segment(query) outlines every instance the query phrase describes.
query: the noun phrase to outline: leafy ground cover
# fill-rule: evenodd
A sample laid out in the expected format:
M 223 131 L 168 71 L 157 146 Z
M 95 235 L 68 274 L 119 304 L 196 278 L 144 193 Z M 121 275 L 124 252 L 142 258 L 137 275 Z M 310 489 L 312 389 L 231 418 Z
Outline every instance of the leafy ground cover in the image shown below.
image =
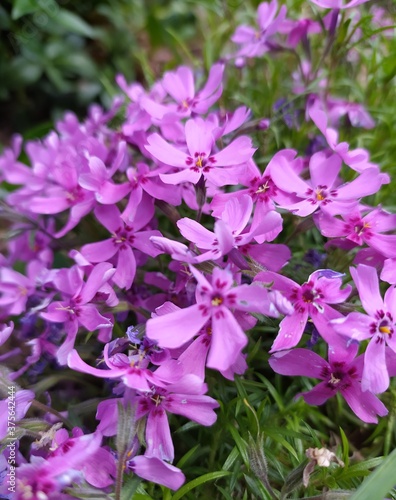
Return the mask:
M 317 0 L 267 3 L 216 2 L 118 2 L 115 8 L 104 2 L 79 11 L 68 4 L 10 2 L 0 11 L 8 42 L 3 63 L 19 84 L 4 78 L 1 99 L 22 96 L 14 122 L 5 129 L 4 141 L 15 131 L 25 132 L 25 140 L 15 135 L 0 156 L 2 237 L 0 277 L 1 349 L 1 493 L 5 498 L 28 499 L 261 498 L 396 499 L 392 472 L 395 462 L 395 295 L 396 221 L 394 201 L 395 12 L 393 2 Z M 50 114 L 43 104 L 32 123 L 21 118 L 35 96 L 51 101 Z M 67 94 L 75 112 L 60 113 Z M 102 106 L 94 103 L 83 116 L 82 107 L 93 99 L 102 99 Z

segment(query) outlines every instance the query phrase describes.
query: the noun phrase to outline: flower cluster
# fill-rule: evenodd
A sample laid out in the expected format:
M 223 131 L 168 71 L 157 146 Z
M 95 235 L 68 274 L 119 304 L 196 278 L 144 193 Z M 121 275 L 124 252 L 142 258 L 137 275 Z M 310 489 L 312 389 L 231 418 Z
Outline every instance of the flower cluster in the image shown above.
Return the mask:
M 315 388 L 300 394 L 309 405 L 320 405 L 339 391 L 358 418 L 373 423 L 388 411 L 377 395 L 385 391 L 396 370 L 396 276 L 394 263 L 396 258 L 396 215 L 363 202 L 364 197 L 375 194 L 390 179 L 370 158 L 369 151 L 339 141 L 338 124 L 346 116 L 352 126 L 371 128 L 375 123 L 362 105 L 330 95 L 325 77 L 320 79 L 306 59 L 293 76 L 295 95 L 303 94 L 303 115 L 314 136 L 309 153 L 286 148 L 275 152 L 264 169 L 253 137 L 249 133 L 251 111 L 244 106 L 225 111 L 219 107 L 227 72 L 269 52 L 304 51 L 311 37 L 330 37 L 337 24 L 338 11 L 366 1 L 312 1 L 316 6 L 333 9 L 320 23 L 313 19 L 289 20 L 286 7 L 273 0 L 258 7 L 258 29 L 240 25 L 231 38 L 239 49 L 211 67 L 206 82 L 198 82 L 191 68 L 183 66 L 167 73 L 148 90 L 119 76 L 117 82 L 125 96 L 117 98 L 108 112 L 95 105 L 82 123 L 69 112 L 44 139 L 28 141 L 23 147 L 19 136 L 0 158 L 0 178 L 12 187 L 0 209 L 11 235 L 0 257 L 0 344 L 6 349 L 0 361 L 9 364 L 8 380 L 36 380 L 50 369 L 75 371 L 105 381 L 106 396 L 97 406 L 97 426 L 91 429 L 69 426 L 67 411 L 59 413 L 47 406 L 41 440 L 31 444 L 29 455 L 18 453 L 15 499 L 72 499 L 64 488 L 98 488 L 112 492 L 121 475 L 134 474 L 173 489 L 181 487 L 186 477 L 173 464 L 175 453 L 168 416 L 173 413 L 207 427 L 215 423 L 219 402 L 207 394 L 206 367 L 231 380 L 248 370 L 245 349 L 262 317 L 280 318 L 279 330 L 272 343 L 269 364 L 275 372 L 290 376 L 300 375 L 322 380 Z M 353 252 L 352 284 L 343 285 L 344 274 L 319 264 L 301 285 L 290 277 L 291 248 L 282 238 L 284 224 L 305 219 L 329 247 Z M 17 401 L 25 406 L 17 416 L 22 422 L 37 394 L 21 389 Z M 363 309 L 346 313 L 343 307 L 354 286 Z M 120 443 L 120 420 L 130 414 L 132 432 Z M 286 106 L 280 106 L 286 125 L 296 126 Z M 383 299 L 380 294 L 379 277 L 390 284 Z M 122 117 L 121 127 L 112 126 L 114 117 Z M 323 346 L 328 350 L 328 361 L 322 358 Z M 0 493 L 8 494 L 4 483 Z

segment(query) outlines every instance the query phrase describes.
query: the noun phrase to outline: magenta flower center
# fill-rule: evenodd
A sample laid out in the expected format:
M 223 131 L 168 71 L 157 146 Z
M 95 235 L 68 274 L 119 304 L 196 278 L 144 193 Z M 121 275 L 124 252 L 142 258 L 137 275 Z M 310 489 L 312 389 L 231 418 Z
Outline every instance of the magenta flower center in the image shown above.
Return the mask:
M 353 381 L 351 380 L 357 378 L 357 371 L 355 366 L 345 366 L 345 362 L 334 362 L 333 364 L 327 367 L 323 368 L 321 375 L 323 379 L 327 381 L 327 386 L 334 390 L 341 391 L 345 390 L 352 385 Z
M 370 327 L 370 331 L 371 335 L 378 334 L 376 341 L 377 342 L 381 343 L 388 338 L 391 339 L 394 332 L 393 324 L 394 324 L 392 315 L 388 312 L 380 310 L 375 313 L 376 320 L 378 321 L 371 323 Z
M 120 246 L 120 248 L 126 248 L 126 246 L 128 246 L 132 245 L 134 241 L 133 228 L 129 226 L 125 226 L 125 228 L 124 229 L 120 228 L 116 230 L 114 234 L 112 234 L 113 242 L 116 246 Z
M 203 152 L 194 152 L 194 158 L 188 156 L 186 160 L 186 164 L 191 167 L 191 169 L 195 171 L 199 171 L 203 170 L 203 171 L 207 172 L 210 168 L 216 161 L 214 157 L 212 156 L 207 157 L 207 154 Z
M 251 188 L 249 189 L 249 193 L 252 197 L 262 201 L 267 201 L 273 197 L 277 194 L 277 188 L 269 176 L 265 176 L 261 179 L 256 177 L 251 181 Z
M 337 196 L 337 191 L 335 190 L 328 191 L 328 187 L 325 185 L 319 185 L 314 189 L 308 189 L 306 193 L 307 197 L 307 201 L 308 201 L 312 204 L 317 204 L 317 203 L 325 205 L 331 202 L 333 198 Z

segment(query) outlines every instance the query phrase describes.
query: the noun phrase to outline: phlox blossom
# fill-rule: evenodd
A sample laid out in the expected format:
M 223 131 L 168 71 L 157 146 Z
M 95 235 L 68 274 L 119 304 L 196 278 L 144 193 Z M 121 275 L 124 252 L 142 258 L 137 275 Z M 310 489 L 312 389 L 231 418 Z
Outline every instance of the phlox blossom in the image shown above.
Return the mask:
M 248 340 L 240 325 L 234 316 L 233 311 L 259 312 L 271 316 L 277 316 L 278 312 L 269 298 L 267 290 L 259 285 L 247 285 L 233 286 L 233 277 L 230 271 L 218 268 L 214 268 L 211 283 L 202 274 L 191 265 L 190 270 L 197 281 L 196 298 L 197 303 L 189 307 L 149 319 L 146 328 L 146 334 L 148 338 L 156 340 L 161 347 L 175 348 L 181 346 L 193 338 L 209 320 L 211 320 L 212 332 L 212 339 L 211 348 L 209 352 L 207 366 L 222 371 L 227 370 L 237 359 Z

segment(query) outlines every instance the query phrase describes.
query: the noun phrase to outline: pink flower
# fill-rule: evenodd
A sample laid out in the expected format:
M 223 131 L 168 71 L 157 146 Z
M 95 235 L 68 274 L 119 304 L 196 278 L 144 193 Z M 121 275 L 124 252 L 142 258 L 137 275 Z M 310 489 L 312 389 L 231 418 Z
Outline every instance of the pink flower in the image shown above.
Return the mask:
M 184 182 L 191 182 L 196 185 L 202 175 L 216 185 L 238 183 L 232 170 L 230 175 L 226 170 L 219 167 L 233 167 L 243 164 L 251 158 L 255 150 L 249 137 L 245 136 L 239 137 L 218 153 L 213 152 L 214 144 L 213 125 L 201 118 L 189 119 L 185 126 L 185 132 L 188 154 L 166 142 L 161 135 L 155 133 L 149 136 L 147 140 L 146 150 L 162 163 L 183 169 L 176 173 L 160 174 L 161 181 L 170 184 L 178 184 Z
M 373 394 L 369 392 L 363 392 L 361 381 L 362 375 L 363 355 L 356 357 L 356 346 L 350 346 L 348 350 L 329 349 L 329 362 L 327 362 L 317 354 L 307 349 L 295 349 L 274 353 L 269 360 L 270 367 L 277 373 L 289 376 L 302 376 L 321 379 L 320 383 L 311 390 L 300 394 L 309 405 L 322 405 L 339 391 L 354 413 L 363 421 L 369 423 L 378 423 L 377 415 L 382 416 L 387 415 L 388 411 L 381 401 Z
M 261 281 L 272 284 L 270 289 L 280 292 L 294 307 L 294 311 L 283 319 L 280 324 L 280 330 L 271 348 L 271 352 L 287 349 L 296 346 L 300 340 L 303 333 L 309 317 L 326 341 L 332 345 L 337 343 L 337 335 L 328 330 L 328 321 L 341 315 L 329 305 L 344 302 L 352 290 L 349 285 L 341 291 L 342 281 L 340 273 L 329 270 L 318 270 L 311 274 L 306 283 L 300 285 L 288 278 L 272 272 L 262 272 L 256 276 L 255 281 Z
M 220 98 L 223 89 L 221 84 L 224 70 L 224 63 L 217 63 L 211 67 L 207 82 L 200 91 L 196 92 L 194 84 L 194 76 L 192 71 L 189 67 L 181 66 L 174 71 L 170 71 L 165 73 L 162 80 L 162 85 L 166 92 L 176 101 L 177 105 L 176 114 L 183 117 L 188 116 L 193 113 L 205 114 L 212 105 Z
M 363 171 L 360 176 L 348 183 L 340 185 L 339 175 L 342 164 L 341 158 L 335 154 L 329 156 L 322 152 L 318 152 L 311 157 L 309 165 L 310 179 L 306 180 L 297 175 L 295 171 L 285 162 L 282 168 L 272 169 L 272 178 L 275 184 L 281 189 L 296 195 L 301 201 L 292 204 L 284 205 L 284 207 L 300 216 L 306 216 L 312 213 L 318 208 L 332 214 L 337 214 L 349 212 L 357 206 L 360 198 L 377 192 L 382 184 L 382 180 L 376 168 L 368 168 Z
M 394 335 L 396 327 L 396 286 L 388 287 L 383 300 L 380 295 L 378 275 L 375 268 L 363 265 L 359 265 L 356 269 L 351 267 L 350 271 L 358 290 L 363 309 L 368 313 L 352 312 L 346 317 L 333 320 L 332 325 L 337 332 L 354 340 L 362 341 L 370 339 L 364 355 L 364 365 L 362 377 L 362 390 L 377 393 L 385 392 L 389 385 L 389 375 L 386 363 L 385 348 L 386 344 L 396 353 L 396 335 Z
M 388 231 L 393 231 L 396 227 L 396 215 L 387 212 L 380 207 L 375 209 L 363 216 L 359 211 L 353 211 L 348 214 L 342 215 L 343 220 L 333 217 L 328 214 L 323 212 L 316 215 L 314 220 L 323 236 L 339 238 L 345 238 L 350 242 L 352 247 L 365 244 L 372 248 L 385 257 L 396 258 L 396 235 L 392 234 L 381 234 Z
M 42 312 L 40 316 L 49 322 L 64 323 L 67 336 L 65 341 L 58 351 L 57 357 L 60 364 L 65 364 L 69 353 L 73 348 L 78 329 L 80 325 L 84 327 L 89 331 L 93 331 L 100 328 L 112 328 L 113 324 L 109 319 L 98 311 L 97 306 L 92 303 L 97 293 L 107 282 L 113 275 L 115 271 L 111 264 L 107 263 L 99 263 L 93 268 L 86 282 L 83 281 L 83 273 L 76 265 L 71 268 L 59 270 L 54 280 L 54 282 L 58 289 L 64 293 L 66 297 L 65 300 L 53 302 L 49 305 L 46 312 Z
M 136 260 L 133 249 L 137 249 L 148 255 L 153 257 L 157 256 L 160 252 L 150 241 L 150 236 L 161 236 L 160 231 L 152 230 L 142 231 L 141 229 L 149 222 L 152 217 L 152 209 L 146 210 L 144 205 L 138 207 L 134 219 L 126 224 L 122 218 L 120 213 L 116 205 L 101 205 L 95 210 L 95 214 L 100 223 L 111 233 L 111 238 L 98 242 L 86 244 L 81 249 L 81 253 L 90 263 L 102 262 L 116 259 L 116 270 L 111 279 L 121 288 L 130 288 L 134 279 L 136 271 Z
M 277 16 L 278 5 L 277 0 L 273 0 L 269 3 L 263 1 L 259 6 L 257 12 L 257 22 L 260 30 L 256 30 L 250 26 L 242 25 L 237 28 L 231 39 L 235 43 L 241 46 L 235 57 L 258 57 L 262 55 L 270 49 L 269 44 L 274 37 L 282 28 L 286 15 L 287 9 L 285 5 L 282 5 Z
M 202 425 L 209 426 L 215 422 L 217 417 L 213 410 L 220 405 L 212 398 L 203 394 L 207 391 L 207 387 L 200 378 L 194 375 L 186 375 L 176 383 L 169 385 L 165 388 L 154 387 L 149 391 L 137 396 L 137 406 L 136 415 L 137 419 L 147 416 L 146 430 L 145 434 L 147 446 L 145 455 L 172 462 L 174 458 L 174 449 L 167 416 L 167 412 L 181 415 Z
M 159 346 L 173 348 L 181 346 L 194 337 L 210 319 L 212 323 L 212 341 L 208 359 L 207 366 L 222 371 L 227 370 L 236 360 L 247 343 L 247 338 L 232 311 L 258 312 L 271 316 L 277 316 L 278 312 L 268 297 L 268 291 L 259 285 L 247 285 L 233 286 L 233 276 L 229 271 L 217 268 L 213 270 L 211 283 L 196 269 L 190 266 L 191 271 L 198 283 L 196 294 L 197 303 L 185 309 L 181 309 L 162 316 L 158 316 L 148 320 L 146 330 L 147 337 L 158 341 Z

